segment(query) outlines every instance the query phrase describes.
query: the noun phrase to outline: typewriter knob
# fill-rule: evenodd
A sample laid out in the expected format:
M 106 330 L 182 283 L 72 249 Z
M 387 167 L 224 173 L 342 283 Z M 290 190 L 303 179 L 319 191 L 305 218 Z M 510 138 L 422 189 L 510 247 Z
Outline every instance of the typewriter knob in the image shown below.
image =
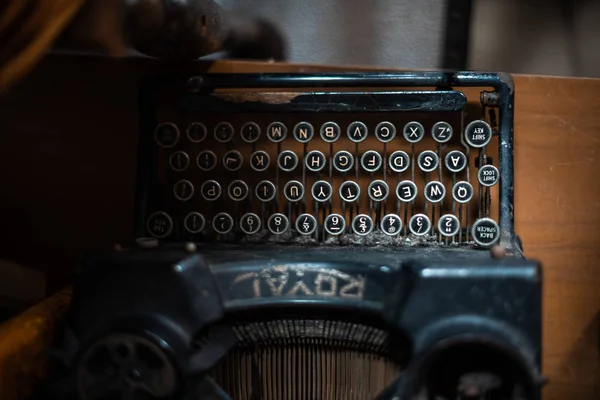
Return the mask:
M 127 3 L 126 21 L 124 25 L 132 45 L 137 50 L 147 55 L 157 57 L 194 59 L 219 50 L 226 38 L 226 32 L 223 26 L 220 7 L 212 0 L 188 0 L 178 1 L 146 0 L 132 0 Z
M 211 0 L 127 0 L 123 27 L 126 36 L 133 47 L 142 53 L 154 57 L 180 59 L 194 59 L 219 52 L 230 58 L 251 59 L 272 59 L 280 60 L 285 58 L 285 41 L 283 37 L 272 23 L 260 19 L 236 15 L 230 12 L 225 13 L 219 1 Z
M 79 397 L 86 400 L 105 398 L 168 398 L 177 390 L 179 381 L 176 368 L 162 348 L 156 343 L 141 336 L 129 334 L 111 334 L 97 341 L 84 352 L 80 360 L 78 369 Z

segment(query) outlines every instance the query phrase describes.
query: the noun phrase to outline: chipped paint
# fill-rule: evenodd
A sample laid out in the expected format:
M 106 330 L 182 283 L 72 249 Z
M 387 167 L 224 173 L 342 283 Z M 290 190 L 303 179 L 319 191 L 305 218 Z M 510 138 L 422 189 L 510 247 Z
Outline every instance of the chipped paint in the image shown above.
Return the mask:
M 270 93 L 268 92 L 227 92 L 225 93 L 214 93 L 213 96 L 225 101 L 237 104 L 251 102 L 256 102 L 268 104 L 287 104 L 303 93 L 283 92 Z

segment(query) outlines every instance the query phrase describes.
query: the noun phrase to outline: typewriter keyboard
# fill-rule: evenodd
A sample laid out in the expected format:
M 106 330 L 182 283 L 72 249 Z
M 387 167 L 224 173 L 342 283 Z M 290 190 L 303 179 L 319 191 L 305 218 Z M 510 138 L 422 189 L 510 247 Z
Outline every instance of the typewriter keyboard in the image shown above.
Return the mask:
M 164 105 L 158 108 L 148 151 L 151 174 L 144 222 L 146 234 L 168 242 L 287 243 L 333 245 L 394 246 L 413 245 L 490 247 L 500 238 L 498 197 L 500 182 L 496 110 L 480 103 L 479 91 L 470 98 L 463 92 L 449 90 L 444 92 L 421 92 L 422 102 L 409 109 L 402 98 L 386 100 L 384 95 L 364 93 L 328 94 L 326 103 L 315 96 L 305 112 L 286 108 L 291 93 L 264 93 L 248 92 L 196 95 L 201 101 Z

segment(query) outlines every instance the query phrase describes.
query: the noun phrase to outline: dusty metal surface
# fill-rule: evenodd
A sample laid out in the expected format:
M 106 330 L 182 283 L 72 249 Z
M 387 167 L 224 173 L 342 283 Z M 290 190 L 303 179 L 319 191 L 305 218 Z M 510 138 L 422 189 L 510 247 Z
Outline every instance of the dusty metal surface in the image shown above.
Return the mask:
M 303 93 L 283 92 L 274 93 L 262 92 L 248 92 L 224 93 L 215 93 L 212 95 L 227 102 L 239 104 L 249 102 L 259 102 L 269 104 L 285 104 L 290 102 L 295 98 L 301 95 Z

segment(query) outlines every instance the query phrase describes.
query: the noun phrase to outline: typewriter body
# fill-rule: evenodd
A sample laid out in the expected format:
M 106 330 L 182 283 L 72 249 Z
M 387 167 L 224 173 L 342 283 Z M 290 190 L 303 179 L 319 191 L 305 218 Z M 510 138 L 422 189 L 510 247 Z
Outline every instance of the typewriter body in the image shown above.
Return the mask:
M 513 225 L 513 124 L 514 90 L 509 75 L 466 72 L 376 72 L 311 74 L 167 74 L 146 79 L 140 90 L 140 134 L 134 246 L 118 252 L 88 256 L 79 266 L 69 324 L 78 345 L 69 349 L 79 398 L 230 399 L 539 399 L 541 384 L 541 272 L 538 263 L 525 259 Z

